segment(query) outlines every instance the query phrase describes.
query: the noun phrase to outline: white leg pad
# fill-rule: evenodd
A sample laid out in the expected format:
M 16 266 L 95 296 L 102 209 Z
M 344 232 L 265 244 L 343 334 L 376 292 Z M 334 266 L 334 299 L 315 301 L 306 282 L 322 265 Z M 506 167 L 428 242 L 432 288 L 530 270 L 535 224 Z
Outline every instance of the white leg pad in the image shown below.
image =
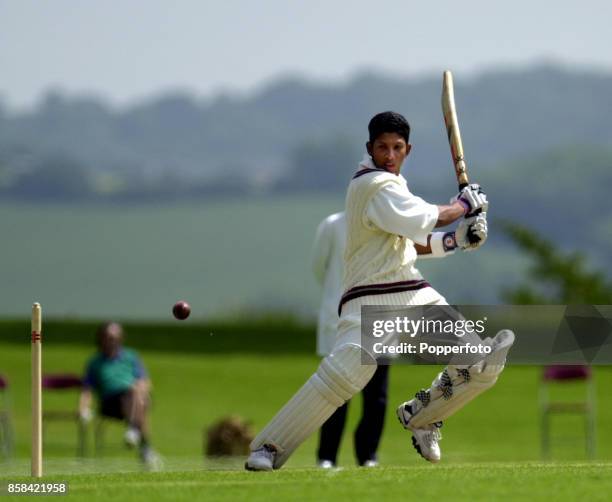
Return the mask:
M 424 428 L 431 424 L 445 420 L 480 394 L 493 386 L 503 370 L 507 354 L 514 341 L 514 334 L 509 330 L 501 330 L 491 342 L 492 352 L 484 359 L 476 364 L 469 366 L 456 366 L 450 365 L 441 373 L 434 380 L 430 389 L 417 392 L 416 397 L 405 404 L 401 412 L 405 426 L 412 428 Z
M 277 450 L 274 468 L 280 468 L 294 451 L 334 413 L 336 409 L 360 391 L 372 377 L 376 369 L 375 361 L 366 365 L 362 364 L 362 350 L 358 344 L 346 344 L 337 348 L 322 361 L 318 369 L 302 387 L 253 440 L 250 446 L 252 451 L 266 444 L 271 445 Z

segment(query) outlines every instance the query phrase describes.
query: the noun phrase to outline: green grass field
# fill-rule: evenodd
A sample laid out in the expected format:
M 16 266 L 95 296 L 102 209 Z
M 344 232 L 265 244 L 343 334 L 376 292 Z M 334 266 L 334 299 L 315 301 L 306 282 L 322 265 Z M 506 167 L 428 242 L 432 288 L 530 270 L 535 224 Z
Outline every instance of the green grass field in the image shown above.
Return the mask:
M 270 473 L 250 473 L 239 471 L 192 471 L 188 472 L 53 476 L 48 481 L 69 482 L 69 497 L 92 501 L 110 499 L 160 501 L 165 500 L 248 501 L 290 500 L 313 501 L 327 500 L 332 501 L 354 500 L 358 498 L 382 500 L 443 500 L 447 499 L 484 501 L 499 500 L 609 500 L 609 494 L 612 489 L 612 464 L 602 463 L 547 463 L 497 463 L 432 466 L 427 465 L 386 467 L 370 470 L 352 468 L 330 471 L 312 469 L 286 469 Z M 7 497 L 20 501 L 23 497 Z
M 316 437 L 307 441 L 280 472 L 268 473 L 243 473 L 241 458 L 221 463 L 204 459 L 202 434 L 207 425 L 229 413 L 249 418 L 258 430 L 316 368 L 318 358 L 306 353 L 276 354 L 177 352 L 159 350 L 140 349 L 155 385 L 152 418 L 154 444 L 167 461 L 164 473 L 143 473 L 134 454 L 121 446 L 122 426 L 110 423 L 106 431 L 106 447 L 101 454 L 75 460 L 76 432 L 73 424 L 47 424 L 45 431 L 45 480 L 69 481 L 71 494 L 90 501 L 119 495 L 121 500 L 178 500 L 196 498 L 204 500 L 267 500 L 271 497 L 280 500 L 346 500 L 361 496 L 375 496 L 385 500 L 403 496 L 448 497 L 479 500 L 526 498 L 539 500 L 551 497 L 601 499 L 612 487 L 612 430 L 607 426 L 612 420 L 609 390 L 612 385 L 611 368 L 596 368 L 598 407 L 598 449 L 596 462 L 585 461 L 582 421 L 576 417 L 558 417 L 554 423 L 553 462 L 541 462 L 539 448 L 539 418 L 537 398 L 539 367 L 508 367 L 497 386 L 447 422 L 443 429 L 443 462 L 436 466 L 425 463 L 412 449 L 409 435 L 398 425 L 392 406 L 410 397 L 413 392 L 431 381 L 436 368 L 399 366 L 391 369 L 390 406 L 380 453 L 382 468 L 370 471 L 354 467 L 351 433 L 359 417 L 359 398 L 351 407 L 339 461 L 343 469 L 324 473 L 313 468 Z M 10 400 L 17 441 L 15 459 L 0 463 L 0 481 L 27 479 L 29 446 L 29 345 L 0 342 L 0 372 L 11 378 Z M 48 340 L 44 348 L 44 371 L 80 371 L 90 350 L 85 345 L 66 345 Z M 76 394 L 45 397 L 45 408 L 76 406 Z M 575 386 L 567 390 L 568 397 L 576 397 L 581 390 Z
M 1 292 L 0 316 L 26 316 L 33 301 L 40 301 L 47 315 L 87 318 L 170 319 L 170 308 L 177 299 L 187 299 L 191 304 L 195 318 L 225 317 L 252 311 L 293 311 L 310 318 L 316 315 L 320 294 L 310 268 L 311 249 L 317 225 L 326 215 L 344 209 L 343 197 L 308 197 L 304 196 L 219 201 L 199 204 L 116 206 L 92 205 L 31 205 L 5 202 L 0 204 L 0 233 L 3 237 L 0 273 L 3 283 L 12 285 Z M 444 260 L 424 261 L 419 266 L 427 278 L 453 303 L 494 303 L 501 288 L 520 277 L 524 261 L 512 247 L 498 248 L 489 244 L 477 253 L 466 253 Z M 462 278 L 463 270 L 476 268 L 482 285 L 476 290 Z M 491 225 L 492 236 L 496 233 L 495 225 Z
M 45 307 L 48 314 L 78 317 L 149 319 L 170 318 L 170 309 L 175 301 L 182 298 L 191 302 L 196 317 L 228 315 L 245 310 L 276 310 L 303 305 L 302 313 L 314 313 L 318 293 L 316 284 L 310 273 L 309 258 L 317 223 L 325 216 L 342 208 L 343 198 L 305 198 L 269 200 L 253 198 L 196 204 L 158 205 L 33 205 L 14 203 L 0 203 L 0 235 L 4 236 L 0 275 L 11 286 L 11 294 L 4 295 L 0 304 L 0 316 L 27 315 L 33 296 Z

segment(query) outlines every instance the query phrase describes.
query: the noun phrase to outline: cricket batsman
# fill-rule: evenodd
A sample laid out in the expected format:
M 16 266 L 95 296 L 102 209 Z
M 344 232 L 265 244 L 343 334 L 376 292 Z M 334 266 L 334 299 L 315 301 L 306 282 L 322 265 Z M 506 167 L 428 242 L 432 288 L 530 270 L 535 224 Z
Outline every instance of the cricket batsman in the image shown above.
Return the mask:
M 254 439 L 245 467 L 254 471 L 278 469 L 287 461 L 291 454 L 341 406 L 367 384 L 376 370 L 376 358 L 361 347 L 361 307 L 365 305 L 448 305 L 444 297 L 428 284 L 415 267 L 417 257 L 445 257 L 459 250 L 475 250 L 487 239 L 487 196 L 477 184 L 468 185 L 447 205 L 433 205 L 412 194 L 400 170 L 411 149 L 409 124 L 401 114 L 388 111 L 375 115 L 368 124 L 369 140 L 366 145 L 368 155 L 360 164 L 348 187 L 345 212 L 347 231 L 346 249 L 344 257 L 343 292 L 339 307 L 338 335 L 333 349 L 310 378 Z M 506 353 L 514 340 L 512 331 L 502 330 L 492 340 L 492 352 L 475 364 L 462 366 L 449 364 L 433 381 L 430 388 L 418 391 L 414 398 L 400 405 L 397 414 L 401 424 L 412 433 L 412 442 L 418 453 L 432 463 L 441 459 L 439 443 L 441 422 L 495 383 L 504 366 Z M 461 219 L 455 231 L 433 232 L 434 228 L 445 227 Z

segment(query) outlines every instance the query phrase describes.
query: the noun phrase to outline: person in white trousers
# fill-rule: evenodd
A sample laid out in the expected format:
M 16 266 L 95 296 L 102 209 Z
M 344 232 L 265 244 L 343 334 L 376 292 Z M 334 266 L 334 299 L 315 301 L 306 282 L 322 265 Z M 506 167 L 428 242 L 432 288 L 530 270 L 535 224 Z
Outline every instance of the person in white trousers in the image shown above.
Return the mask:
M 327 216 L 318 226 L 314 243 L 312 264 L 314 276 L 322 288 L 322 296 L 317 325 L 317 354 L 322 357 L 329 355 L 336 341 L 338 319 L 338 304 L 342 295 L 342 280 L 346 234 L 346 224 L 344 211 Z M 362 416 L 354 434 L 355 457 L 358 465 L 366 467 L 374 467 L 378 465 L 377 452 L 383 430 L 387 403 L 388 373 L 389 365 L 379 365 L 374 375 L 362 391 Z M 340 406 L 321 427 L 317 452 L 317 466 L 324 468 L 332 468 L 337 466 L 337 456 L 347 418 L 348 402 Z
M 404 116 L 394 112 L 383 112 L 373 117 L 368 126 L 369 140 L 366 144 L 368 155 L 360 164 L 348 187 L 345 212 L 347 231 L 343 278 L 343 293 L 339 308 L 340 317 L 335 345 L 310 378 L 260 432 L 250 445 L 251 452 L 244 467 L 249 470 L 263 471 L 281 468 L 297 448 L 333 414 L 335 410 L 364 388 L 376 371 L 377 359 L 361 346 L 361 306 L 366 305 L 447 305 L 446 300 L 421 275 L 414 265 L 418 256 L 445 257 L 458 249 L 467 250 L 476 249 L 485 242 L 487 234 L 486 212 L 488 207 L 487 197 L 478 185 L 468 185 L 447 205 L 430 204 L 411 193 L 400 170 L 411 149 L 409 141 L 410 127 Z M 491 352 L 474 364 L 462 366 L 450 364 L 436 377 L 429 388 L 418 391 L 413 398 L 397 407 L 397 415 L 403 427 L 411 432 L 413 446 L 424 459 L 435 463 L 441 459 L 439 428 L 442 422 L 495 383 L 503 369 L 507 353 L 514 340 L 514 333 L 503 329 L 491 340 Z M 434 232 L 435 228 L 449 225 L 461 219 L 456 231 Z M 476 272 L 465 279 L 473 282 L 477 280 Z M 473 243 L 467 235 L 475 236 Z

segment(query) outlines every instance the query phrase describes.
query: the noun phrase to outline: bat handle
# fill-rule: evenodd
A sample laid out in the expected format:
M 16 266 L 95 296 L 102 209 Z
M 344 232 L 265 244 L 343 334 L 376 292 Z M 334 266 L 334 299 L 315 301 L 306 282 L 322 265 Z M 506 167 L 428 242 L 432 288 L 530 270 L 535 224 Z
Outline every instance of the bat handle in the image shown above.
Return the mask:
M 459 189 L 460 191 L 464 188 L 469 185 L 469 180 L 466 171 L 465 162 L 461 160 L 455 167 Z
M 467 238 L 470 244 L 474 244 L 479 243 L 481 239 L 469 228 L 467 234 Z M 472 213 L 470 213 L 469 217 L 472 217 L 482 213 L 482 209 L 478 209 Z M 466 217 L 468 217 L 467 214 Z
M 470 228 L 467 233 L 467 238 L 470 244 L 474 244 L 478 243 L 481 240 Z M 477 209 L 477 210 L 470 214 L 465 216 L 466 218 L 475 216 L 481 213 L 483 209 Z M 470 183 L 464 182 L 460 183 L 459 184 L 459 191 L 463 190 Z

